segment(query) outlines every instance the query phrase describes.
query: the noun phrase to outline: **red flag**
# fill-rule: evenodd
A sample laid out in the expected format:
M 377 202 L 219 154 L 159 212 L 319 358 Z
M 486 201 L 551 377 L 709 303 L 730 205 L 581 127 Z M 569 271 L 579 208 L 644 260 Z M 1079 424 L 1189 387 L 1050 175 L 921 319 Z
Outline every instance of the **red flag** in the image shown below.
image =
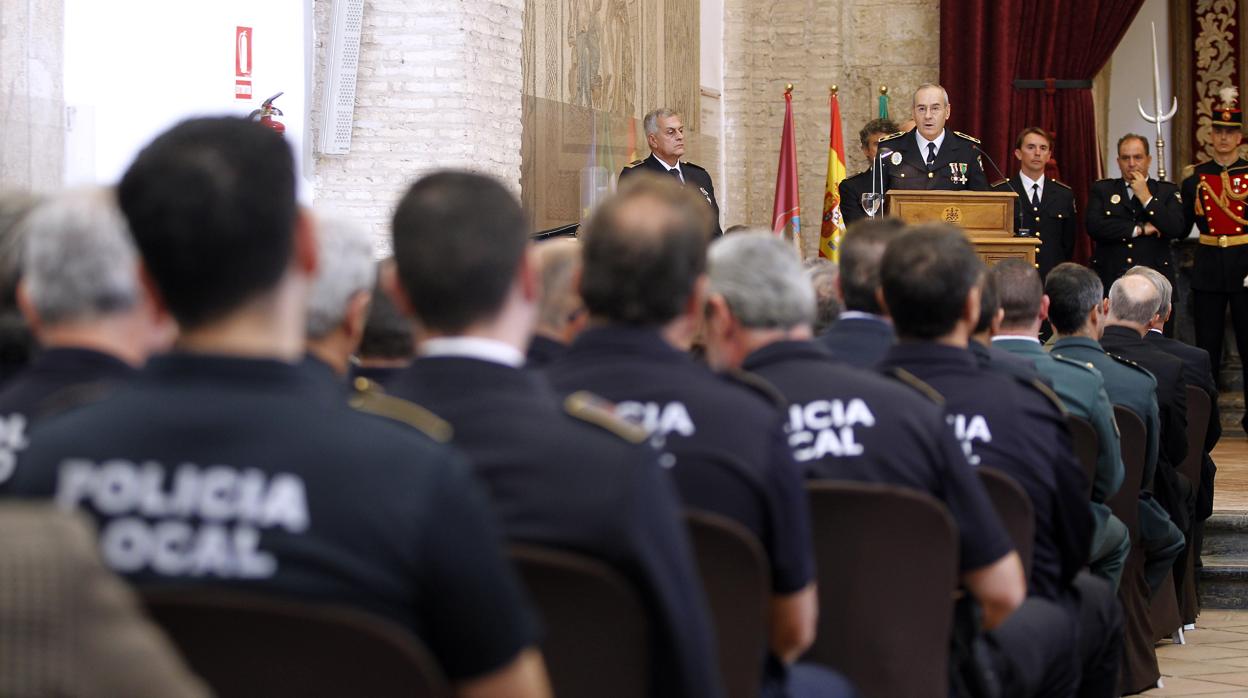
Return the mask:
M 792 242 L 800 250 L 800 213 L 798 171 L 792 109 L 791 83 L 785 90 L 786 109 L 781 142 L 773 210 L 773 232 Z
M 845 154 L 838 97 L 834 86 L 830 92 L 830 112 L 831 118 L 828 167 L 825 188 L 822 222 L 820 236 L 819 256 L 835 262 L 839 261 L 839 247 L 845 228 L 840 208 L 839 184 L 846 178 Z

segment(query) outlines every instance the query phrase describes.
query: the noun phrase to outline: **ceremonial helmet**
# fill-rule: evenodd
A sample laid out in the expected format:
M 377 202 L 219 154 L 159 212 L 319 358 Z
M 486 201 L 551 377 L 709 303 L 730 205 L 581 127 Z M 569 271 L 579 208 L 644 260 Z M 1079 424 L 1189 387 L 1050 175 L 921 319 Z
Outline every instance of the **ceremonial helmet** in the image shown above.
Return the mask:
M 1228 86 L 1219 90 L 1220 103 L 1214 106 L 1212 126 L 1242 128 L 1243 124 L 1242 111 L 1237 107 L 1238 87 Z

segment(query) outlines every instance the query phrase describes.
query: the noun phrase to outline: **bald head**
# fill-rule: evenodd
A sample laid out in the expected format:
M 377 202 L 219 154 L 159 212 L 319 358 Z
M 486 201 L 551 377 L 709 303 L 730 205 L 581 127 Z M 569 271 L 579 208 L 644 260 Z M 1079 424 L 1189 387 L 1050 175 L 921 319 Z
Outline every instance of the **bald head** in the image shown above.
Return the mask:
M 1141 266 L 1131 267 L 1124 276 L 1143 276 L 1151 281 L 1158 290 L 1160 302 L 1157 314 L 1159 321 L 1163 324 L 1170 315 L 1172 302 L 1173 288 L 1169 280 L 1159 272 L 1149 267 Z
M 580 268 L 581 248 L 579 241 L 571 238 L 560 238 L 539 243 L 534 249 L 541 290 L 539 304 L 538 331 L 560 336 L 568 324 L 582 309 L 582 303 L 575 287 L 575 282 Z
M 1160 298 L 1156 285 L 1148 278 L 1142 275 L 1122 276 L 1112 284 L 1109 296 L 1110 306 L 1107 324 L 1130 327 L 1143 333 L 1159 308 Z

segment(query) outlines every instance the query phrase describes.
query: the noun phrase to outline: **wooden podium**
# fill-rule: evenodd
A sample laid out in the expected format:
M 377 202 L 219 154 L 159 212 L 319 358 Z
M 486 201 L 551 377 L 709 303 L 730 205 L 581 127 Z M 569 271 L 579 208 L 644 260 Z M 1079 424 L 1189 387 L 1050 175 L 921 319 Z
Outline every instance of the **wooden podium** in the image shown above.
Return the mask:
M 939 222 L 952 224 L 962 228 L 984 262 L 989 265 L 1004 259 L 1019 258 L 1036 265 L 1036 250 L 1040 242 L 1038 238 L 1014 236 L 1014 207 L 1018 197 L 1013 192 L 996 192 L 920 190 L 889 190 L 886 194 L 886 212 L 908 223 Z

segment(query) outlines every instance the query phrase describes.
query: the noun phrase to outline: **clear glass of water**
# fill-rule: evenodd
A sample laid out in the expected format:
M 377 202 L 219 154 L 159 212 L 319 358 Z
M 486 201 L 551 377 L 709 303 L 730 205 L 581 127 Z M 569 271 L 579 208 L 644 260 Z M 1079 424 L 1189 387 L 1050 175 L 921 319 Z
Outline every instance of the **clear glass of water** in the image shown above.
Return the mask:
M 861 195 L 861 205 L 870 218 L 874 218 L 878 212 L 883 198 L 881 193 L 868 192 Z

